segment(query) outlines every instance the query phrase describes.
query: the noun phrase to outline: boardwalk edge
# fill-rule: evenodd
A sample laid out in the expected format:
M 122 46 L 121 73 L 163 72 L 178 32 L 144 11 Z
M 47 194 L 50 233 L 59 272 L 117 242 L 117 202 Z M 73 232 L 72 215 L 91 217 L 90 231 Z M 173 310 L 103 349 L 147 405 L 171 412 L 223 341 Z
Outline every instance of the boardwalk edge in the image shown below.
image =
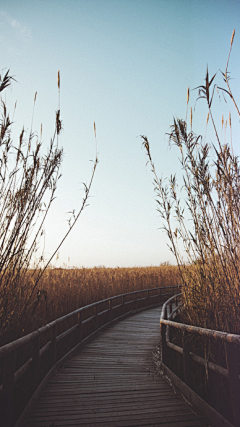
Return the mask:
M 27 420 L 38 400 L 40 396 L 47 384 L 58 370 L 76 353 L 86 344 L 92 340 L 104 330 L 110 327 L 115 323 L 119 322 L 125 318 L 138 313 L 139 312 L 158 307 L 160 308 L 162 305 L 162 303 L 158 303 L 150 306 L 143 307 L 122 315 L 119 317 L 104 325 L 81 341 L 79 344 L 72 349 L 57 362 L 47 374 L 37 388 L 28 403 L 24 410 L 13 427 L 24 427 Z M 226 427 L 232 427 L 231 425 Z
M 161 368 L 163 372 L 172 382 L 175 387 L 178 388 L 183 395 L 209 419 L 212 424 L 212 427 L 234 427 L 234 425 L 227 420 L 199 396 L 189 387 L 176 375 L 165 365 L 162 363 Z

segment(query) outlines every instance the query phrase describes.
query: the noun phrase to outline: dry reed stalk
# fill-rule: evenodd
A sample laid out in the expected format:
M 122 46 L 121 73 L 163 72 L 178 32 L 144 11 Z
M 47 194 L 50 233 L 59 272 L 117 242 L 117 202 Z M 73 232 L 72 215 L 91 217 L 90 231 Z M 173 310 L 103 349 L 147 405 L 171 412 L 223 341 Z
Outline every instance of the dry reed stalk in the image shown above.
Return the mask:
M 57 184 L 60 177 L 60 168 L 63 157 L 63 149 L 59 147 L 59 136 L 62 129 L 62 122 L 60 118 L 60 75 L 58 71 L 58 109 L 56 113 L 55 131 L 46 152 L 42 154 L 42 124 L 39 138 L 33 133 L 32 128 L 37 91 L 34 98 L 31 128 L 28 137 L 23 127 L 19 137 L 18 143 L 14 142 L 11 137 L 13 124 L 4 102 L 2 100 L 2 115 L 0 125 L 0 254 L 0 333 L 6 333 L 25 322 L 25 316 L 29 317 L 29 312 L 36 313 L 38 304 L 43 296 L 46 300 L 46 291 L 39 289 L 40 279 L 53 258 L 76 223 L 87 202 L 98 160 L 96 155 L 89 186 L 85 186 L 85 195 L 81 205 L 68 231 L 61 241 L 51 258 L 40 268 L 44 259 L 44 253 L 39 255 L 38 248 L 39 242 L 44 233 L 42 228 L 56 194 Z M 0 76 L 0 92 L 6 89 L 14 79 L 9 76 L 9 69 L 4 76 Z M 37 302 L 31 307 L 34 292 L 37 296 Z M 37 258 L 35 269 L 30 271 L 33 260 Z
M 178 286 L 180 281 L 179 276 L 178 267 L 166 264 L 158 267 L 111 268 L 77 268 L 73 269 L 59 268 L 48 268 L 40 281 L 38 289 L 34 292 L 23 323 L 11 331 L 7 331 L 1 338 L 1 343 L 15 339 L 65 314 L 78 308 L 103 299 L 123 293 L 157 287 Z M 31 278 L 31 269 L 27 273 Z
M 215 134 L 217 145 L 209 144 L 199 136 L 195 135 L 192 130 L 192 109 L 190 115 L 190 131 L 188 131 L 186 121 L 175 119 L 169 134 L 169 140 L 180 149 L 180 160 L 183 172 L 185 207 L 182 203 L 183 197 L 178 194 L 176 175 L 172 176 L 166 185 L 157 175 L 150 153 L 148 137 L 142 136 L 142 141 L 154 174 L 154 183 L 158 198 L 158 209 L 164 222 L 164 228 L 170 240 L 170 248 L 176 258 L 183 287 L 183 293 L 185 309 L 185 320 L 195 325 L 236 333 L 240 333 L 240 202 L 240 166 L 238 158 L 234 155 L 232 145 L 232 118 L 229 114 L 230 144 L 226 142 L 222 143 L 219 137 L 212 112 L 212 104 L 215 88 L 224 95 L 226 93 L 233 102 L 239 116 L 239 110 L 229 86 L 228 66 L 235 30 L 232 36 L 230 50 L 225 73 L 222 73 L 227 89 L 219 87 L 214 83 L 216 73 L 211 79 L 207 70 L 204 85 L 198 87 L 198 98 L 206 101 L 208 109 L 207 124 L 211 120 Z M 185 213 L 187 209 L 193 226 L 189 226 L 189 221 Z M 178 249 L 180 240 L 184 248 L 184 253 Z M 225 121 L 225 136 L 227 137 L 226 129 L 228 121 Z M 222 130 L 224 122 L 222 115 Z M 215 156 L 210 156 L 213 150 Z

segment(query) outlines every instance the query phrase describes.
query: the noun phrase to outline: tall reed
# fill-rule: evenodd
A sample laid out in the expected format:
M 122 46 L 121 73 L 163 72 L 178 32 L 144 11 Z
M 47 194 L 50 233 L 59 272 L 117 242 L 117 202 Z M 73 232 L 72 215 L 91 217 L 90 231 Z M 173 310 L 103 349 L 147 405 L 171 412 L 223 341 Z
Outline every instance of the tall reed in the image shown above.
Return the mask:
M 28 135 L 23 127 L 17 142 L 12 139 L 13 122 L 10 117 L 6 104 L 1 100 L 2 111 L 0 125 L 0 334 L 4 333 L 22 323 L 27 311 L 34 292 L 38 289 L 40 280 L 47 267 L 78 219 L 87 201 L 98 160 L 96 156 L 89 186 L 85 186 L 85 195 L 79 210 L 73 217 L 68 231 L 48 261 L 44 263 L 44 253 L 38 254 L 39 242 L 44 233 L 43 226 L 56 194 L 57 184 L 60 177 L 60 168 L 63 158 L 63 149 L 59 147 L 59 137 L 62 127 L 62 122 L 60 118 L 60 75 L 58 71 L 58 82 L 59 102 L 58 109 L 56 113 L 55 130 L 47 150 L 43 152 L 42 134 L 38 137 L 31 129 Z M 0 76 L 0 92 L 4 91 L 14 79 L 10 76 L 8 70 L 4 76 Z M 29 270 L 33 263 L 35 259 L 35 267 L 29 275 Z M 35 93 L 34 100 L 35 105 L 37 93 Z
M 140 290 L 158 287 L 178 286 L 180 282 L 178 268 L 175 266 L 166 264 L 154 267 L 110 268 L 74 268 L 73 269 L 48 267 L 40 281 L 38 287 L 33 294 L 25 316 L 24 322 L 20 324 L 16 324 L 12 330 L 5 331 L 0 338 L 0 345 L 13 340 L 39 327 L 76 309 L 106 298 L 124 293 Z M 27 273 L 31 275 L 31 270 Z
M 240 203 L 240 167 L 238 157 L 234 155 L 231 138 L 232 134 L 231 112 L 229 115 L 230 138 L 228 142 L 222 142 L 213 115 L 212 106 L 216 91 L 232 101 L 238 115 L 240 115 L 237 103 L 231 90 L 228 66 L 235 33 L 235 29 L 232 35 L 229 54 L 225 71 L 221 72 L 226 86 L 222 88 L 215 84 L 216 73 L 211 79 L 207 70 L 205 78 L 205 84 L 198 87 L 198 99 L 204 99 L 208 108 L 207 122 L 212 121 L 215 137 L 215 143 L 208 143 L 202 136 L 194 134 L 192 127 L 192 108 L 190 115 L 190 131 L 186 120 L 175 119 L 169 134 L 169 142 L 179 147 L 181 168 L 183 172 L 183 195 L 179 193 L 176 175 L 170 177 L 166 184 L 163 179 L 159 179 L 150 153 L 148 137 L 142 136 L 142 142 L 145 148 L 154 176 L 154 183 L 157 194 L 158 209 L 164 222 L 164 228 L 170 241 L 170 247 L 176 258 L 183 286 L 184 316 L 185 321 L 195 325 L 236 333 L 240 333 Z M 188 88 L 187 105 L 189 101 L 189 90 Z

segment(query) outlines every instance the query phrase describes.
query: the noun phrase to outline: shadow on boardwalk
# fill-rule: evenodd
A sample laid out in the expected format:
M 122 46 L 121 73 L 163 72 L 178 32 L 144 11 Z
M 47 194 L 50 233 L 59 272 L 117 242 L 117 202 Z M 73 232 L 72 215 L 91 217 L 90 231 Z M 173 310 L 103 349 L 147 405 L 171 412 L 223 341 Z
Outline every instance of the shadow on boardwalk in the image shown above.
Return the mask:
M 196 408 L 188 407 L 179 393 L 175 393 L 173 389 L 162 376 L 158 375 L 154 367 L 153 354 L 160 339 L 159 326 L 160 308 L 155 308 L 133 315 L 109 328 L 88 344 L 55 375 L 45 389 L 34 411 L 28 421 L 26 427 L 82 426 L 87 427 L 126 427 L 135 426 L 148 427 L 152 426 L 171 427 L 185 427 L 208 426 L 209 424 Z

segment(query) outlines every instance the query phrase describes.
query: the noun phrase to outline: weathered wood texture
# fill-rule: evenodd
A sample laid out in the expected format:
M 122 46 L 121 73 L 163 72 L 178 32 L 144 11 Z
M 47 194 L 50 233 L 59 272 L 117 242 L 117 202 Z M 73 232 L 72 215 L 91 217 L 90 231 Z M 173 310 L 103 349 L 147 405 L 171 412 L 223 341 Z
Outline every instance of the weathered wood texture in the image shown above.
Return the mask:
M 211 420 L 213 425 L 217 427 L 221 426 L 228 427 L 240 427 L 240 372 L 239 367 L 240 345 L 240 335 L 197 327 L 172 321 L 180 306 L 178 306 L 171 313 L 173 301 L 176 301 L 176 296 L 170 298 L 163 305 L 161 313 L 160 324 L 161 333 L 162 369 L 171 380 L 193 404 L 197 406 Z M 216 358 L 221 365 L 216 363 Z M 224 366 L 224 355 L 225 357 L 225 367 Z
M 90 339 L 97 335 L 99 331 L 107 327 L 114 322 L 134 313 L 144 310 L 150 307 L 156 307 L 180 290 L 180 286 L 161 287 L 135 291 L 111 297 L 80 308 L 57 319 L 29 334 L 5 345 L 0 348 L 0 427 L 22 427 L 34 404 L 55 370 L 59 369 L 65 362 L 72 355 Z
M 199 411 L 188 407 L 180 394 L 175 392 L 162 376 L 157 374 L 153 360 L 153 354 L 160 339 L 159 325 L 160 309 L 155 308 L 134 315 L 112 326 L 88 344 L 53 377 L 40 398 L 35 410 L 28 420 L 26 427 L 75 426 L 94 427 L 115 427 L 140 426 L 183 427 L 208 426 L 209 424 Z

